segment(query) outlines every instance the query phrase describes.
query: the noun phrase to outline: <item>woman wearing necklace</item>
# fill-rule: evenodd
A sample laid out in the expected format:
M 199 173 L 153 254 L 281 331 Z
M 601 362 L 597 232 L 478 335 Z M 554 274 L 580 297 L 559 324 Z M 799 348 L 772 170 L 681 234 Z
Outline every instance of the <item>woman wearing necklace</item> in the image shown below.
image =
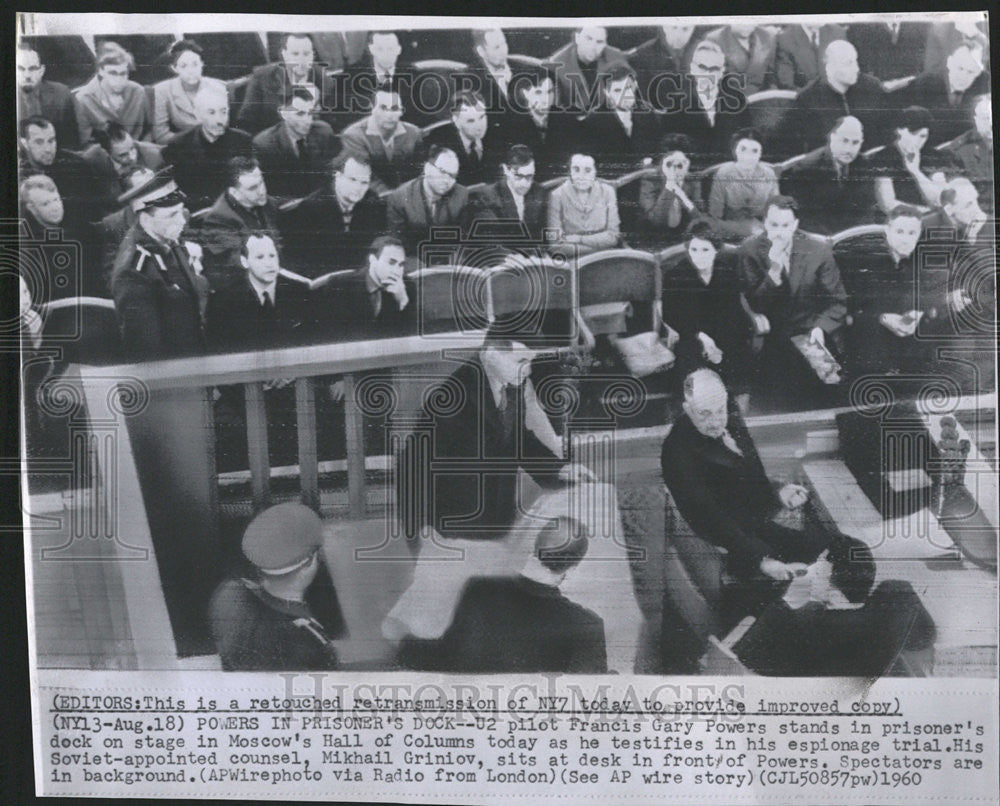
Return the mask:
M 578 152 L 571 155 L 568 166 L 568 179 L 551 193 L 549 200 L 547 234 L 550 241 L 550 252 L 555 255 L 563 255 L 568 257 L 586 255 L 599 250 L 613 248 L 619 244 L 620 223 L 616 193 L 611 185 L 598 179 L 595 161 L 592 155 Z
M 735 266 L 726 254 L 720 254 L 721 240 L 711 222 L 701 219 L 694 222 L 689 229 L 686 241 L 686 251 L 679 264 L 665 270 L 662 302 L 663 320 L 681 336 L 674 348 L 676 362 L 673 372 L 681 380 L 697 367 L 710 367 L 719 372 L 735 396 L 746 392 L 752 355 L 749 319 L 741 304 L 739 280 Z
M 779 193 L 777 178 L 772 167 L 761 161 L 763 137 L 756 129 L 740 129 L 731 137 L 730 146 L 734 160 L 720 165 L 714 175 L 708 203 L 710 215 L 719 223 L 719 232 L 726 241 L 739 241 L 762 231 L 762 223 L 768 198 Z
M 204 65 L 202 51 L 198 44 L 190 40 L 181 40 L 173 44 L 169 52 L 170 63 L 175 77 L 154 85 L 154 109 L 152 134 L 154 142 L 164 145 L 175 135 L 200 123 L 194 109 L 193 98 L 203 85 L 216 84 L 224 88 L 225 84 L 220 80 L 203 76 Z

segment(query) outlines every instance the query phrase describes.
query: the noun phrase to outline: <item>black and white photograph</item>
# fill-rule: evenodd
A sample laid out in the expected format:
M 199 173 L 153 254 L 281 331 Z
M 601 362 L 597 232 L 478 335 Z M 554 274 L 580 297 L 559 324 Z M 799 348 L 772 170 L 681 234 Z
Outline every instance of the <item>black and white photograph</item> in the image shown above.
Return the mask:
M 297 675 L 485 688 L 489 677 L 638 691 L 679 682 L 834 701 L 829 721 L 841 734 L 864 734 L 889 755 L 865 757 L 863 746 L 842 772 L 900 775 L 893 753 L 932 753 L 897 700 L 892 719 L 867 709 L 865 690 L 970 688 L 985 702 L 955 720 L 927 701 L 924 722 L 959 722 L 938 772 L 840 789 L 839 771 L 791 789 L 790 779 L 765 787 L 769 761 L 752 739 L 711 739 L 711 748 L 746 751 L 714 793 L 658 743 L 653 757 L 695 802 L 791 802 L 832 788 L 843 802 L 986 802 L 995 783 L 957 766 L 959 752 L 996 772 L 998 482 L 995 164 L 988 14 L 980 12 L 695 18 L 342 17 L 337 15 L 20 13 L 16 35 L 17 212 L 4 219 L 4 282 L 17 276 L 21 303 L 3 345 L 21 356 L 21 495 L 38 794 L 255 796 L 485 803 L 502 797 L 598 797 L 637 803 L 651 770 L 613 772 L 569 732 L 569 771 L 511 743 L 509 765 L 434 761 L 359 738 L 356 778 L 257 778 L 214 789 L 215 760 L 186 761 L 184 789 L 110 774 L 114 751 L 71 761 L 76 719 L 113 719 L 116 680 L 155 694 L 153 681 L 196 681 L 182 704 L 120 706 L 189 721 L 210 757 L 218 735 L 219 767 L 254 768 L 204 713 L 244 713 L 244 680 L 292 691 Z M 550 736 L 502 716 L 495 737 Z M 92 679 L 105 711 L 79 704 Z M 746 714 L 777 713 L 746 694 Z

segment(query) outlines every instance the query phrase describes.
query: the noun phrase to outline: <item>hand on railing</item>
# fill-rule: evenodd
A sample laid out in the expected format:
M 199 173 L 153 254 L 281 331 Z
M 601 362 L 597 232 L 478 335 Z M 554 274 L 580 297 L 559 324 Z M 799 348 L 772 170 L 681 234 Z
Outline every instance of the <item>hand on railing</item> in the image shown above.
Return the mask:
M 340 402 L 344 400 L 346 388 L 343 379 L 339 379 L 332 382 L 328 385 L 328 392 L 330 397 L 333 402 Z

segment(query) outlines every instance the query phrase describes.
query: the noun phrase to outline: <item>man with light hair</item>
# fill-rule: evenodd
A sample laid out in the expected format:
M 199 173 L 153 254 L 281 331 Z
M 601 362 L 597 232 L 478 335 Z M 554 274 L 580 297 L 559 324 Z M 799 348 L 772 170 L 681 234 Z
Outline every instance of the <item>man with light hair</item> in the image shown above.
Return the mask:
M 787 133 L 782 138 L 792 154 L 811 150 L 822 146 L 836 119 L 846 115 L 857 117 L 864 127 L 868 144 L 872 146 L 881 144 L 885 140 L 886 112 L 891 106 L 880 80 L 859 70 L 857 52 L 853 45 L 844 40 L 833 40 L 824 51 L 821 75 L 801 90 L 796 98 Z
M 195 212 L 211 205 L 226 188 L 228 160 L 237 156 L 251 157 L 252 141 L 250 135 L 229 125 L 230 114 L 229 99 L 224 87 L 208 83 L 199 89 L 193 100 L 195 113 L 200 123 L 175 137 L 163 150 L 164 160 L 173 166 L 176 183 L 187 196 L 190 211 Z
M 661 450 L 661 467 L 665 483 L 681 515 L 699 537 L 727 551 L 727 567 L 735 576 L 745 579 L 762 576 L 780 583 L 789 580 L 820 554 L 829 542 L 827 534 L 798 531 L 776 524 L 772 518 L 782 510 L 800 509 L 808 501 L 808 492 L 800 485 L 786 484 L 775 494 L 749 433 L 721 378 L 711 369 L 697 369 L 685 378 L 683 386 L 683 412 L 672 426 Z

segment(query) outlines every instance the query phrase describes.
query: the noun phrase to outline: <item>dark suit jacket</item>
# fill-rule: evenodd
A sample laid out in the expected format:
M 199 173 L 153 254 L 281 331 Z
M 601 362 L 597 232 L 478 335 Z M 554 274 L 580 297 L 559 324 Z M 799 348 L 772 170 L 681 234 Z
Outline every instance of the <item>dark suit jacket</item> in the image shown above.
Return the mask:
M 860 154 L 847 169 L 847 177 L 840 179 L 827 145 L 812 152 L 802 160 L 781 173 L 780 182 L 782 192 L 795 198 L 799 206 L 799 216 L 802 228 L 810 232 L 831 234 L 875 220 L 875 202 L 873 176 L 867 158 Z
M 370 118 L 365 118 L 349 126 L 341 132 L 341 142 L 344 149 L 368 155 L 372 171 L 371 189 L 379 194 L 393 189 L 419 173 L 425 151 L 423 147 L 423 134 L 420 129 L 406 122 L 402 122 L 402 131 L 397 130 L 391 142 L 392 154 L 391 159 L 379 134 L 368 134 L 367 129 Z
M 550 672 L 602 674 L 607 672 L 606 648 L 603 620 L 593 612 L 565 598 L 556 587 L 520 576 L 509 578 L 475 577 L 467 583 L 451 625 L 440 639 L 430 641 L 408 638 L 401 647 L 397 662 L 405 668 L 449 672 L 482 673 Z
M 655 159 L 663 131 L 661 117 L 650 110 L 637 108 L 632 112 L 632 133 L 628 135 L 615 112 L 605 107 L 591 113 L 582 124 L 583 140 L 597 164 L 599 175 L 610 180 L 642 167 L 642 161 L 648 157 Z
M 400 311 L 396 299 L 384 289 L 375 292 L 380 299 L 379 312 L 375 314 L 375 303 L 366 286 L 366 268 L 344 282 L 333 283 L 314 293 L 319 294 L 320 321 L 325 341 L 351 340 L 356 341 L 417 335 L 419 326 L 417 289 L 409 279 L 404 279 L 408 300 L 406 307 Z
M 313 310 L 315 304 L 310 291 L 301 283 L 279 276 L 276 283 L 273 307 L 268 310 L 262 306 L 245 273 L 239 280 L 213 293 L 208 309 L 208 333 L 211 350 L 221 352 L 238 352 L 278 348 L 309 343 L 317 330 Z
M 41 80 L 33 91 L 36 96 L 39 109 L 38 113 L 53 123 L 56 131 L 58 146 L 64 149 L 75 150 L 80 146 L 79 131 L 72 94 L 66 86 L 58 82 Z M 35 113 L 24 104 L 25 94 L 18 88 L 17 93 L 17 116 L 19 120 Z
M 895 42 L 887 25 L 879 22 L 854 23 L 849 26 L 847 37 L 857 50 L 859 65 L 862 71 L 884 81 L 919 74 L 924 68 L 925 52 L 930 24 L 923 22 L 901 22 Z
M 129 205 L 102 218 L 97 227 L 101 248 L 101 272 L 104 284 L 109 288 L 113 269 L 119 246 L 136 221 L 137 215 Z
M 985 211 L 992 212 L 993 192 L 992 193 L 994 168 L 993 163 L 994 150 L 991 142 L 983 139 L 976 130 L 972 129 L 961 135 L 950 143 L 946 151 L 961 169 L 963 174 L 973 182 L 979 192 L 979 202 Z
M 774 676 L 851 676 L 875 679 L 887 673 L 903 649 L 921 650 L 930 647 L 937 633 L 933 621 L 908 581 L 886 580 L 879 585 L 860 609 L 829 610 L 813 602 L 793 611 L 781 600 L 769 605 L 733 648 L 744 664 L 759 674 Z
M 690 155 L 692 172 L 732 159 L 729 140 L 735 131 L 747 126 L 746 98 L 740 87 L 742 79 L 738 75 L 727 74 L 720 79 L 714 123 L 710 123 L 707 113 L 702 108 L 696 93 L 694 83 L 689 75 L 680 76 L 679 85 L 670 88 L 671 104 L 666 111 L 663 124 L 664 132 L 683 134 L 690 139 L 692 146 Z
M 739 456 L 725 447 L 721 440 L 710 439 L 697 431 L 686 414 L 680 415 L 661 447 L 661 467 L 664 481 L 684 519 L 699 537 L 727 550 L 737 565 L 750 571 L 756 570 L 764 556 L 774 556 L 768 539 L 769 521 L 780 508 L 780 503 L 766 475 L 755 446 L 738 411 L 731 405 L 727 428 L 744 456 Z
M 559 176 L 565 176 L 567 172 L 566 163 L 571 152 L 582 139 L 584 135 L 582 123 L 577 114 L 554 109 L 548 115 L 547 124 L 544 130 L 537 126 L 530 114 L 511 113 L 504 122 L 503 131 L 503 153 L 512 145 L 521 144 L 529 147 L 535 159 L 536 182 L 541 183 Z
M 344 74 L 332 77 L 333 85 L 336 88 L 331 98 L 331 112 L 329 121 L 336 131 L 340 131 L 348 125 L 371 114 L 375 91 L 380 85 L 370 54 L 366 52 L 356 64 L 345 70 Z M 412 77 L 415 73 L 412 66 L 398 61 L 392 80 L 388 84 L 400 93 L 400 99 L 404 109 L 404 118 L 408 118 L 414 111 L 412 92 Z
M 430 444 L 422 446 L 419 440 L 409 441 L 401 459 L 398 493 L 405 532 L 412 540 L 424 525 L 430 525 L 443 537 L 470 539 L 500 539 L 506 534 L 518 511 L 517 468 L 522 468 L 544 486 L 558 485 L 557 474 L 565 462 L 553 454 L 523 423 L 523 416 L 513 420 L 515 425 L 509 434 L 504 431 L 505 415 L 498 409 L 483 366 L 478 358 L 464 364 L 442 383 L 440 392 L 431 390 L 426 400 L 456 400 L 457 404 L 442 412 L 426 406 L 418 432 L 429 429 Z M 440 467 L 436 460 L 460 460 L 468 463 L 465 472 Z
M 437 145 L 451 149 L 458 156 L 459 164 L 458 183 L 467 186 L 496 181 L 504 155 L 501 145 L 494 136 L 494 132 L 489 129 L 482 140 L 483 155 L 479 159 L 474 152 L 467 152 L 455 125 L 450 123 L 427 134 L 427 145 Z
M 680 52 L 674 51 L 667 46 L 662 28 L 658 28 L 656 37 L 638 46 L 627 59 L 636 72 L 640 96 L 656 109 L 661 110 L 668 108 L 670 104 L 669 95 L 672 87 L 677 85 L 680 76 L 684 75 L 689 67 L 692 54 L 707 30 L 704 26 L 696 26 L 688 43 Z M 664 80 L 660 76 L 672 76 L 671 81 Z
M 185 255 L 183 245 L 172 252 L 167 252 L 140 228 L 138 221 L 124 239 L 119 249 L 112 275 L 111 289 L 122 333 L 122 344 L 136 360 L 151 360 L 197 354 L 205 349 L 204 319 L 210 291 L 208 281 L 193 271 Z M 174 275 L 163 272 L 155 258 L 157 254 L 175 271 Z M 181 282 L 171 282 L 171 276 L 176 276 Z
M 306 137 L 307 157 L 301 157 L 296 151 L 286 124 L 282 121 L 256 135 L 252 142 L 253 154 L 260 164 L 266 181 L 269 194 L 281 198 L 290 199 L 306 196 L 321 186 L 327 177 L 329 163 L 339 149 L 338 139 L 329 125 L 321 121 L 314 121 Z
M 230 128 L 212 144 L 205 139 L 199 126 L 177 135 L 163 150 L 163 156 L 166 162 L 173 166 L 176 183 L 188 195 L 187 208 L 194 213 L 212 204 L 227 187 L 226 162 L 234 156 L 251 156 L 251 136 L 242 130 Z
M 373 239 L 386 233 L 385 205 L 371 189 L 352 210 L 350 227 L 345 227 L 343 213 L 331 187 L 325 191 L 306 201 L 288 216 L 285 224 L 288 265 L 298 272 L 314 278 L 333 271 L 353 269 L 358 270 L 367 264 L 365 257 Z
M 239 255 L 246 237 L 253 231 L 266 231 L 271 235 L 281 255 L 282 240 L 279 228 L 279 213 L 273 199 L 269 198 L 264 206 L 251 211 L 237 204 L 226 191 L 221 194 L 202 220 L 197 239 L 203 248 L 204 254 L 205 273 L 214 290 L 218 290 L 241 279 L 245 272 L 239 261 Z
M 962 95 L 958 105 L 952 106 L 949 96 L 948 81 L 945 73 L 923 73 L 901 91 L 902 101 L 901 106 L 915 105 L 924 107 L 930 111 L 935 123 L 930 129 L 927 147 L 931 147 L 959 136 L 973 126 L 973 116 L 976 97 L 990 91 L 990 79 L 988 71 L 983 71 Z
M 290 82 L 284 63 L 279 62 L 258 67 L 254 69 L 247 87 L 243 102 L 235 119 L 235 125 L 251 134 L 255 134 L 281 121 L 278 109 L 283 99 L 285 88 Z M 308 82 L 323 90 L 324 86 L 322 69 L 314 65 L 311 69 Z
M 819 48 L 815 47 L 803 27 L 798 24 L 789 24 L 776 36 L 775 73 L 778 88 L 798 89 L 821 76 L 822 54 L 830 42 L 847 38 L 847 29 L 837 24 L 822 25 L 819 29 Z
M 868 372 L 883 373 L 893 370 L 917 369 L 912 363 L 920 354 L 921 345 L 915 337 L 899 338 L 878 321 L 883 313 L 903 314 L 920 308 L 917 298 L 917 274 L 912 258 L 903 258 L 897 265 L 893 260 L 887 243 L 883 242 L 876 247 L 868 246 L 863 254 L 853 255 L 845 282 L 849 295 L 849 305 L 853 322 L 847 334 L 850 348 L 846 353 L 859 376 Z
M 543 237 L 547 219 L 547 195 L 537 183 L 533 184 L 524 198 L 524 222 L 519 221 L 516 205 L 505 178 L 486 187 L 474 194 L 472 202 L 474 207 L 476 221 L 491 221 L 506 222 L 510 225 L 502 230 L 514 237 L 522 232 L 521 224 L 526 225 L 529 235 L 528 241 L 538 244 L 544 241 Z M 490 225 L 490 232 L 501 232 Z
M 745 80 L 744 89 L 745 94 L 749 95 L 771 87 L 774 82 L 775 54 L 776 46 L 774 34 L 762 27 L 755 28 L 750 37 L 750 52 L 746 51 L 733 34 L 730 26 L 723 26 L 708 34 L 705 38 L 714 42 L 721 47 L 726 57 L 726 72 L 743 76 Z
M 745 241 L 739 248 L 739 256 L 743 286 L 747 301 L 755 312 L 765 314 L 771 322 L 771 335 L 781 338 L 808 332 L 815 327 L 821 327 L 828 337 L 844 326 L 847 311 L 846 302 L 847 297 L 838 267 L 828 244 L 796 232 L 793 238 L 787 288 L 775 288 L 768 276 L 770 265 L 768 254 L 771 244 L 764 233 Z
M 582 73 L 575 43 L 571 41 L 553 54 L 545 62 L 554 69 L 556 86 L 556 103 L 561 108 L 579 113 L 589 112 L 598 102 L 600 95 L 598 87 L 589 86 Z M 606 46 L 596 62 L 596 73 L 598 77 L 602 74 L 606 74 L 614 64 L 627 64 L 627 58 L 623 52 L 611 46 Z
M 838 118 L 851 114 L 860 120 L 864 129 L 865 149 L 885 144 L 888 140 L 892 114 L 890 102 L 879 80 L 868 74 L 861 73 L 857 82 L 842 95 L 834 90 L 822 76 L 804 87 L 797 96 L 785 132 L 777 137 L 789 154 L 803 153 L 822 146 L 827 142 L 827 135 Z
M 58 149 L 52 164 L 44 167 L 34 167 L 22 153 L 18 166 L 18 175 L 21 180 L 35 174 L 43 174 L 49 177 L 56 185 L 64 204 L 66 211 L 74 217 L 87 221 L 94 221 L 100 218 L 104 211 L 100 204 L 94 204 L 95 177 L 86 161 L 76 153 L 62 149 Z
M 467 232 L 473 212 L 471 207 L 467 187 L 457 183 L 440 202 L 436 219 L 432 221 L 423 190 L 423 178 L 419 176 L 400 186 L 387 197 L 387 230 L 402 240 L 408 257 L 419 257 L 420 244 L 428 242 L 432 236 L 432 227 L 458 227 L 461 232 Z
M 109 212 L 119 208 L 116 199 L 126 190 L 108 153 L 99 144 L 93 144 L 83 152 L 82 157 L 89 167 L 98 184 L 95 190 L 105 211 Z M 163 166 L 164 162 L 160 147 L 152 143 L 135 141 L 137 152 L 137 164 L 155 172 Z

